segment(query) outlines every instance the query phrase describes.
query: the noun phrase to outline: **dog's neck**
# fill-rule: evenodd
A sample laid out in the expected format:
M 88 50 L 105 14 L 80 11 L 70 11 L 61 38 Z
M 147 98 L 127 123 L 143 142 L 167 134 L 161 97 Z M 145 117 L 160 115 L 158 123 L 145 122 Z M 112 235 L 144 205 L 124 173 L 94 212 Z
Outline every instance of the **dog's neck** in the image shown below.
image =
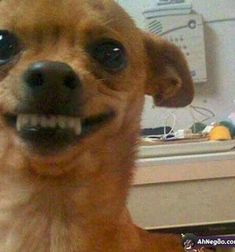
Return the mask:
M 95 251 L 96 246 L 98 251 L 116 251 L 116 245 L 111 242 L 115 240 L 118 242 L 118 246 L 122 246 L 121 240 L 124 233 L 123 230 L 127 228 L 127 223 L 130 219 L 126 216 L 125 203 L 133 165 L 133 161 L 131 150 L 128 150 L 128 145 L 123 146 L 121 152 L 114 148 L 111 149 L 119 153 L 114 155 L 110 152 L 110 146 L 103 146 L 103 156 L 88 152 L 83 157 L 84 161 L 65 176 L 57 177 L 42 177 L 30 170 L 30 163 L 26 162 L 17 151 L 13 151 L 12 148 L 6 148 L 2 159 L 15 161 L 10 162 L 2 169 L 1 178 L 1 182 L 0 217 L 1 225 L 0 233 L 3 240 L 1 243 L 4 247 L 0 247 L 0 251 L 14 251 L 17 246 L 24 248 L 24 252 L 31 251 L 50 251 L 54 252 L 75 251 Z M 135 230 L 130 226 L 133 240 Z M 21 168 L 15 168 L 21 164 Z M 107 243 L 107 249 L 103 249 Z M 125 240 L 129 240 L 126 236 Z M 50 246 L 51 250 L 47 250 Z

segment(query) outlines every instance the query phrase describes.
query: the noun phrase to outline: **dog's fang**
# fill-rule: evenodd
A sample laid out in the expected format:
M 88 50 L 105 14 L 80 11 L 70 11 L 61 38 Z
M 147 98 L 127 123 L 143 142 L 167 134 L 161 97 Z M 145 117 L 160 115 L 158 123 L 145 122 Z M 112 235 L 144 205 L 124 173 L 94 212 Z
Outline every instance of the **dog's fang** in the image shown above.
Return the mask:
M 82 130 L 81 124 L 81 120 L 79 118 L 78 120 L 77 118 L 76 123 L 74 127 L 74 128 L 76 135 L 80 135 Z
M 22 120 L 22 115 L 20 115 L 17 117 L 17 121 L 16 125 L 17 131 L 20 131 L 21 130 Z

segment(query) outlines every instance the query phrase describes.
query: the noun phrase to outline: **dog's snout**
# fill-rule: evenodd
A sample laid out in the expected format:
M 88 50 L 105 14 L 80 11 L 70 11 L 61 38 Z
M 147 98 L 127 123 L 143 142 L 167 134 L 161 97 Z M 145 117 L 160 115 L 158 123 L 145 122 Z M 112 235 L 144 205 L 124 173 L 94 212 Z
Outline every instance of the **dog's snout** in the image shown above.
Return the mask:
M 37 62 L 32 64 L 27 70 L 24 75 L 24 81 L 28 87 L 36 92 L 48 91 L 53 92 L 53 90 L 62 90 L 66 92 L 71 91 L 80 86 L 80 82 L 79 78 L 72 68 L 67 64 L 61 62 L 46 61 L 42 62 Z
M 81 100 L 82 87 L 80 79 L 77 73 L 73 69 L 72 67 L 67 64 L 62 62 L 52 61 L 39 61 L 41 62 L 36 62 L 30 65 L 23 75 L 23 79 L 25 95 L 24 105 L 29 108 L 30 106 L 34 110 L 39 112 L 50 113 L 59 113 L 66 114 L 76 110 L 77 105 Z

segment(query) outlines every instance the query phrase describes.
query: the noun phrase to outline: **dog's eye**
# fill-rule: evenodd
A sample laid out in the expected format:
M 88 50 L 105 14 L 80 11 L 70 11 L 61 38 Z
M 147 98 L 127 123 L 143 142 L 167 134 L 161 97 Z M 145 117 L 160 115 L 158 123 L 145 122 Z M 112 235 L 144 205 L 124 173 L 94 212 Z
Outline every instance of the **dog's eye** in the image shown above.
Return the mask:
M 103 41 L 91 46 L 89 49 L 91 56 L 101 64 L 107 71 L 116 72 L 121 70 L 126 67 L 127 63 L 127 59 L 125 50 L 123 46 L 118 42 L 114 41 Z
M 0 65 L 2 65 L 8 63 L 19 51 L 19 42 L 17 37 L 12 33 L 6 30 L 0 30 Z

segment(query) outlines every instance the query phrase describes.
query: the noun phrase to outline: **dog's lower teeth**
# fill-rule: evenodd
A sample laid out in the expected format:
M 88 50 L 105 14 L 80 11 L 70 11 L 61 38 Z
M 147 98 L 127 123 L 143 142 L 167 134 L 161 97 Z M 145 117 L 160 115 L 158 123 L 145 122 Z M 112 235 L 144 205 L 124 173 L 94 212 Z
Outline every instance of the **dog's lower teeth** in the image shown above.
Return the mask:
M 38 126 L 44 128 L 56 128 L 69 129 L 73 129 L 76 134 L 79 135 L 81 134 L 81 122 L 80 118 L 75 118 L 63 116 L 49 116 L 29 115 L 21 114 L 17 116 L 17 121 L 16 125 L 17 131 L 21 131 L 21 129 L 28 126 L 29 127 L 34 127 Z

